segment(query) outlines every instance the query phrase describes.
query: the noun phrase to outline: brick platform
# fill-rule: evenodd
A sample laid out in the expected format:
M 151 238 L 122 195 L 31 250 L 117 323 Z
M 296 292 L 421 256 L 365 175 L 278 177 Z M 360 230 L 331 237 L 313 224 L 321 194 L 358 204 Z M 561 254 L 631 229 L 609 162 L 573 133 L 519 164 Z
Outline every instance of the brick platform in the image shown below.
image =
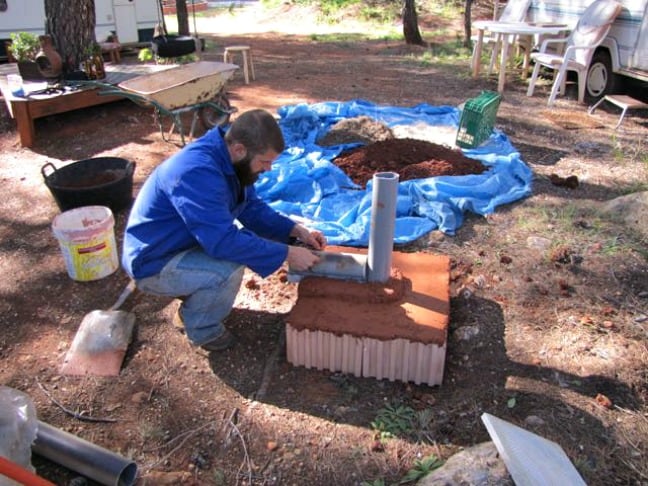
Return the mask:
M 297 302 L 289 314 L 286 325 L 287 359 L 293 365 L 351 373 L 356 376 L 405 381 L 435 385 L 442 384 L 449 317 L 449 258 L 445 256 L 394 252 L 392 266 L 402 274 L 404 285 L 402 294 L 395 300 L 375 302 L 350 298 L 352 286 L 377 285 L 341 281 L 337 284 L 342 290 L 340 294 L 299 293 Z M 337 247 L 326 251 L 358 252 L 360 250 Z M 324 279 L 329 287 L 333 279 Z

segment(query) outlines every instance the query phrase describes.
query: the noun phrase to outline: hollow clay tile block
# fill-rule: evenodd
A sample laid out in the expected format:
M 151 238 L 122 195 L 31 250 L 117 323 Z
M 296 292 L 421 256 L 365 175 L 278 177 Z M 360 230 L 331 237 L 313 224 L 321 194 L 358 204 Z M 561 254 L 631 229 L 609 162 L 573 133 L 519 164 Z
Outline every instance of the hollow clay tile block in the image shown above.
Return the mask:
M 286 327 L 287 360 L 293 365 L 352 374 L 356 376 L 437 385 L 442 383 L 446 351 L 447 328 L 449 320 L 449 257 L 426 254 L 408 254 L 393 252 L 393 266 L 398 268 L 399 279 L 404 283 L 402 293 L 393 282 L 384 286 L 390 297 L 376 302 L 375 290 L 366 284 L 323 279 L 300 282 L 298 301 L 288 317 Z M 357 249 L 344 248 L 331 250 L 327 247 L 327 251 L 357 252 Z M 355 289 L 354 286 L 368 286 Z

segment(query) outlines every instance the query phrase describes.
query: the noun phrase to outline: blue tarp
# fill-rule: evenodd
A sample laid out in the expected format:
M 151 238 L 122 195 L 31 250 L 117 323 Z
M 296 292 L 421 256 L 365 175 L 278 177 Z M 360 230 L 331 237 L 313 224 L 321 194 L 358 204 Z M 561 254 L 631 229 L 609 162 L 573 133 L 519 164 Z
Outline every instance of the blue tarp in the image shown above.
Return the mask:
M 421 104 L 410 108 L 378 105 L 361 99 L 347 102 L 327 102 L 286 106 L 279 108 L 280 123 L 286 142 L 286 150 L 278 157 L 271 171 L 265 173 L 256 184 L 258 194 L 275 209 L 287 215 L 307 219 L 311 227 L 321 230 L 326 236 L 330 244 L 353 246 L 368 246 L 372 189 L 370 182 L 365 190 L 353 183 L 332 161 L 342 151 L 357 147 L 358 143 L 323 147 L 315 143 L 334 125 L 343 119 L 367 116 L 392 128 L 399 125 L 428 124 L 433 131 L 435 126 L 459 126 L 460 112 L 456 107 Z M 532 172 L 503 133 L 495 129 L 490 138 L 478 148 L 464 151 L 464 155 L 479 160 L 490 169 L 479 175 L 455 176 L 443 176 L 399 182 L 394 242 L 400 244 L 411 242 L 437 228 L 447 234 L 453 235 L 463 221 L 463 214 L 467 211 L 482 215 L 493 213 L 497 206 L 515 201 L 531 194 Z

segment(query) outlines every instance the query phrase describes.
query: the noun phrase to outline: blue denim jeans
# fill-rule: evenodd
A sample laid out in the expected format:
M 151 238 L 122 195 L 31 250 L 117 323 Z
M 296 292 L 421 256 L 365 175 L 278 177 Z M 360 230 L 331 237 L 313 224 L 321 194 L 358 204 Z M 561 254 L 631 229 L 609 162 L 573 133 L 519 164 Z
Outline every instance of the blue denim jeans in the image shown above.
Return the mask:
M 201 248 L 197 247 L 180 253 L 167 263 L 160 273 L 137 281 L 137 287 L 144 292 L 162 296 L 180 298 L 182 302 L 179 311 L 184 324 L 187 336 L 192 343 L 199 346 L 219 337 L 225 330 L 222 321 L 230 312 L 241 284 L 245 266 L 229 261 L 214 259 L 208 255 Z

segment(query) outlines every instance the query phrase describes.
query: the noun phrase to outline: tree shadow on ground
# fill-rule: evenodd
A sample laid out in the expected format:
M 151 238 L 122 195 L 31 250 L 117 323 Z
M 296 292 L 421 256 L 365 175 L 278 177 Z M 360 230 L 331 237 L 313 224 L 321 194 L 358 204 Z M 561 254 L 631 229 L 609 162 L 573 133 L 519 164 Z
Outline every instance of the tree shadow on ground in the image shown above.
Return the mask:
M 526 428 L 525 419 L 530 416 L 540 417 L 543 424 L 534 426 L 532 431 L 557 442 L 570 454 L 587 458 L 589 448 L 611 448 L 611 440 L 605 427 L 590 411 L 598 394 L 606 395 L 614 404 L 629 410 L 636 410 L 639 405 L 639 396 L 625 384 L 610 376 L 580 376 L 559 369 L 512 360 L 505 344 L 505 322 L 501 306 L 493 301 L 473 296 L 467 299 L 453 298 L 444 383 L 438 387 L 357 377 L 328 370 L 319 370 L 293 366 L 286 361 L 283 336 L 284 332 L 284 315 L 236 309 L 228 319 L 228 325 L 241 339 L 234 349 L 220 354 L 212 353 L 209 358 L 211 370 L 222 380 L 245 397 L 333 422 L 344 423 L 369 429 L 378 412 L 394 400 L 417 410 L 430 409 L 432 419 L 418 432 L 439 443 L 467 446 L 489 439 L 480 419 L 481 414 L 486 412 Z M 584 436 L 591 436 L 591 443 L 585 446 L 577 441 Z M 465 428 L 465 422 L 473 423 L 475 427 Z M 262 357 L 259 361 L 250 360 L 252 356 Z

